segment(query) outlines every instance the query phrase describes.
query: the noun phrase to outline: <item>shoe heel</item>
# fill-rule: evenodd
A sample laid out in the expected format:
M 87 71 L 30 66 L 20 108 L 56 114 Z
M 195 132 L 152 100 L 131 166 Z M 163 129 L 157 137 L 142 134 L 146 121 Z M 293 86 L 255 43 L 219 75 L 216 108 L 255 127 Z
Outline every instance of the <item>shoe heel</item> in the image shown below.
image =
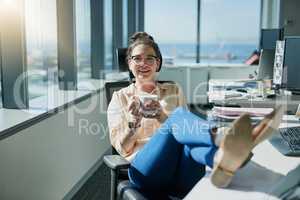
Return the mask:
M 254 141 L 254 146 L 255 146 L 267 139 L 273 134 L 275 130 L 277 130 L 281 122 L 284 111 L 282 106 L 278 106 L 278 107 L 274 109 L 274 111 L 265 117 L 257 126 L 260 126 L 260 124 L 265 124 L 263 129 L 262 129 L 260 134 L 257 136 L 256 137 Z
M 251 139 L 252 127 L 249 114 L 244 114 L 234 122 L 232 127 L 228 131 L 228 132 L 225 136 L 222 141 L 219 149 L 216 153 L 214 157 L 214 167 L 211 176 L 211 182 L 217 187 L 223 188 L 227 187 L 230 183 L 235 172 L 241 167 L 243 163 L 247 161 L 250 153 L 252 149 L 252 137 Z
M 219 166 L 213 170 L 211 177 L 211 182 L 217 187 L 221 188 L 225 188 L 230 184 L 232 179 L 234 175 L 234 173 L 223 169 Z

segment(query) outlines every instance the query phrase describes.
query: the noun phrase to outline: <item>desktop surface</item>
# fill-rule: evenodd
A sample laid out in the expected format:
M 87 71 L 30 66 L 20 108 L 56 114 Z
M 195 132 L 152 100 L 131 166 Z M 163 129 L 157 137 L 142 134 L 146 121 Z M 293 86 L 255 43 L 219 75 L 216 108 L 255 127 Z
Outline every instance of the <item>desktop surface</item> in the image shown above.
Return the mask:
M 280 199 L 282 195 L 296 184 L 299 184 L 300 176 L 300 161 L 299 157 L 284 156 L 271 142 L 271 140 L 267 140 L 255 147 L 253 151 L 254 155 L 251 161 L 246 166 L 239 170 L 234 177 L 232 182 L 228 188 L 216 188 L 210 181 L 210 177 L 211 169 L 208 167 L 206 176 L 201 179 L 184 199 L 186 200 L 209 199 L 253 200 L 276 200 Z M 293 103 L 297 107 L 299 103 L 300 96 L 284 96 L 280 98 L 270 99 L 261 99 L 258 101 L 235 99 L 237 100 L 230 100 L 240 106 L 247 105 L 260 107 L 262 106 L 269 107 L 273 107 L 276 105 L 288 102 Z M 300 126 L 299 118 L 294 115 L 284 115 L 280 128 Z M 228 125 L 228 122 L 221 122 L 221 126 Z M 211 111 L 206 110 L 207 118 Z
M 212 169 L 208 169 L 207 175 L 199 181 L 185 198 L 185 200 L 208 199 L 216 199 L 223 200 L 221 199 L 242 200 L 257 200 L 274 199 L 278 200 L 282 192 L 278 193 L 280 189 L 286 191 L 288 188 L 282 188 L 280 184 L 285 181 L 292 182 L 295 180 L 286 180 L 295 178 L 294 176 L 291 178 L 287 176 L 288 173 L 296 170 L 299 180 L 300 176 L 299 170 L 300 162 L 299 158 L 283 156 L 281 153 L 279 153 L 267 140 L 256 147 L 253 151 L 254 155 L 251 161 L 244 167 L 237 172 L 228 188 L 223 188 L 225 189 L 215 187 L 210 181 L 209 177 Z M 283 184 L 287 187 L 288 184 Z

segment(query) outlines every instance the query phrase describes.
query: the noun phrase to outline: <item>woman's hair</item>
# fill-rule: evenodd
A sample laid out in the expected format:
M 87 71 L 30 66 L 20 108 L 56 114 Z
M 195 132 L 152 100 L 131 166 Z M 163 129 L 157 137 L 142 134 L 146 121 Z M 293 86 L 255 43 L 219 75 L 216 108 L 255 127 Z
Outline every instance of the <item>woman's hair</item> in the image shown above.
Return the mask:
M 160 71 L 162 63 L 162 58 L 160 50 L 157 44 L 154 40 L 153 37 L 145 32 L 136 32 L 130 37 L 129 41 L 129 45 L 127 51 L 127 61 L 131 56 L 132 50 L 137 46 L 141 44 L 151 47 L 154 51 L 156 55 L 160 61 L 160 63 L 159 67 L 157 71 Z

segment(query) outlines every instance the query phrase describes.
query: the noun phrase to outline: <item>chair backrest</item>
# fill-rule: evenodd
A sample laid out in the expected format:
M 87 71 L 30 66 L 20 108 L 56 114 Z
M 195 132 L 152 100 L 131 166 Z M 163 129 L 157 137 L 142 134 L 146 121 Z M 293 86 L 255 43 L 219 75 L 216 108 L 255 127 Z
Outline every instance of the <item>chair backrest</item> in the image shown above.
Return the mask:
M 118 81 L 116 82 L 106 82 L 105 85 L 105 90 L 106 94 L 107 106 L 110 102 L 112 97 L 113 92 L 117 91 L 130 85 L 131 82 L 129 81 Z
M 116 49 L 117 63 L 119 67 L 119 70 L 122 72 L 127 72 L 127 71 L 129 72 L 129 76 L 130 80 L 133 80 L 134 76 L 130 70 L 129 71 L 129 67 L 126 59 L 127 53 L 127 48 L 118 48 Z
M 119 70 L 123 72 L 127 72 L 129 69 L 128 64 L 126 60 L 127 48 L 118 48 L 116 49 L 117 63 L 119 67 Z
M 130 85 L 131 82 L 129 81 L 117 81 L 115 82 L 106 82 L 105 85 L 105 89 L 107 105 L 108 106 L 111 100 L 113 93 L 114 92 L 126 87 Z M 115 154 L 119 154 L 118 153 L 112 146 L 112 150 L 111 153 L 115 155 Z

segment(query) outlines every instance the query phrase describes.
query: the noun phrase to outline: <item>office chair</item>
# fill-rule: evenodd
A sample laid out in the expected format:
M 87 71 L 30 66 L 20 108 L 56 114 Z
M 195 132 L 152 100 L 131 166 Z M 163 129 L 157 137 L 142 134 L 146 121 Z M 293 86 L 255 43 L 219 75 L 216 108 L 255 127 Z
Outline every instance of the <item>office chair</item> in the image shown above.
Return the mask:
M 116 51 L 117 60 L 117 64 L 119 67 L 119 71 L 122 72 L 128 72 L 129 70 L 129 76 L 130 80 L 133 80 L 134 79 L 134 75 L 132 73 L 129 69 L 129 67 L 126 59 L 127 53 L 127 48 L 117 48 Z
M 118 154 L 118 153 L 112 146 L 112 155 L 104 156 L 104 162 L 111 170 L 111 200 L 116 200 L 118 195 L 118 199 L 132 200 L 147 199 L 143 195 L 130 185 L 130 183 L 128 180 L 128 169 L 130 165 L 128 161 Z M 112 97 L 113 92 L 117 91 L 121 89 L 130 85 L 134 78 L 133 74 L 130 71 L 127 62 L 126 58 L 127 52 L 127 48 L 117 48 L 116 50 L 117 62 L 120 72 L 129 71 L 129 80 L 125 81 L 109 82 L 105 83 L 105 90 L 106 94 L 107 106 L 110 102 Z
M 112 147 L 112 155 L 108 155 L 104 156 L 104 162 L 111 170 L 111 188 L 110 186 L 111 192 L 111 200 L 116 200 L 118 195 L 118 199 L 131 200 L 140 200 L 146 199 L 137 189 L 133 188 L 128 180 L 128 169 L 130 165 L 128 161 L 118 154 L 116 150 Z M 131 82 L 129 81 L 120 81 L 116 82 L 107 82 L 105 85 L 106 96 L 107 104 L 108 105 L 111 100 L 113 92 L 125 87 L 129 86 Z

